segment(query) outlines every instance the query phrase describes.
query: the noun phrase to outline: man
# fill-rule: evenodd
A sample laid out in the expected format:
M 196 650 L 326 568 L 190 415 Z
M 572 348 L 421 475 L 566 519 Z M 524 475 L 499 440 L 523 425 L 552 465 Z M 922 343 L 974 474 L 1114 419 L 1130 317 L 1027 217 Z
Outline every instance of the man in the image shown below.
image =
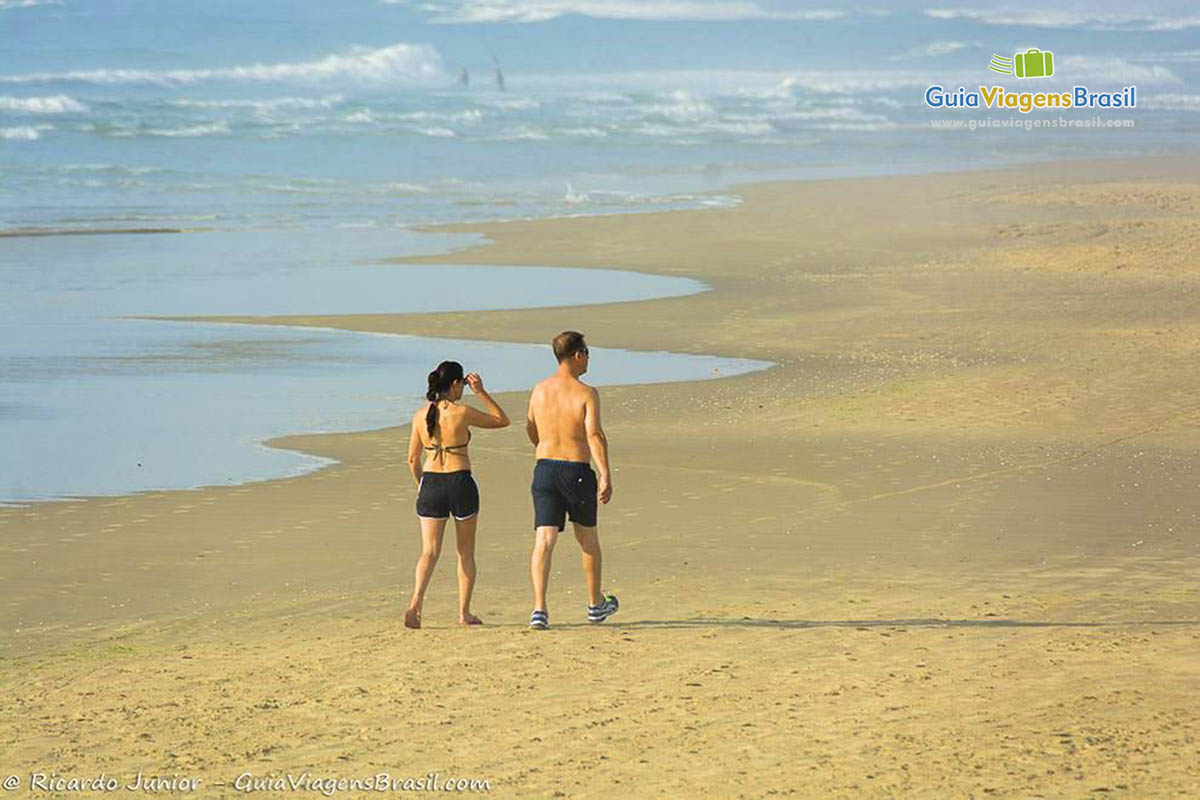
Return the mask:
M 576 538 L 580 545 L 589 594 L 588 621 L 600 624 L 619 609 L 616 596 L 601 593 L 601 554 L 597 526 L 597 504 L 610 502 L 612 490 L 606 438 L 601 425 L 598 391 L 578 380 L 588 370 L 589 350 L 581 333 L 566 330 L 551 342 L 558 365 L 556 373 L 538 384 L 532 391 L 527 418 L 527 433 L 537 452 L 532 487 L 535 520 L 535 542 L 531 558 L 531 574 L 534 591 L 534 608 L 529 625 L 535 629 L 549 628 L 546 595 L 553 549 L 568 516 L 573 523 Z M 589 465 L 593 458 L 600 473 L 599 478 Z

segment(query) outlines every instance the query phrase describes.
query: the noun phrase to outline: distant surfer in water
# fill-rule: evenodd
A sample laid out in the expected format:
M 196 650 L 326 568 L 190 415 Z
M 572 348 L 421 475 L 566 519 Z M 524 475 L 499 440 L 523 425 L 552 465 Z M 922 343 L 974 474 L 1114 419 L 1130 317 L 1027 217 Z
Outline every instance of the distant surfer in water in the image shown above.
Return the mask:
M 469 86 L 470 82 L 469 74 L 467 68 L 463 67 L 460 73 L 459 80 L 459 85 L 465 88 Z
M 504 77 L 499 65 L 498 59 L 493 55 L 493 60 L 496 84 L 499 91 L 503 92 L 506 91 L 506 87 Z
M 612 494 L 607 439 L 601 424 L 598 390 L 578 380 L 588 369 L 590 354 L 582 333 L 567 330 L 553 339 L 552 346 L 558 365 L 555 374 L 540 382 L 532 391 L 527 418 L 527 433 L 537 452 L 531 488 L 534 508 L 535 541 L 531 557 L 534 606 L 529 625 L 537 630 L 550 627 L 546 598 L 552 552 L 568 516 L 581 550 L 588 591 L 587 621 L 599 624 L 618 610 L 617 597 L 601 593 L 601 554 L 597 524 L 598 504 L 608 504 Z M 600 476 L 589 465 L 594 460 Z
M 470 602 L 476 579 L 475 538 L 480 504 L 478 488 L 471 471 L 471 464 L 467 451 L 471 427 L 504 428 L 510 424 L 508 416 L 486 391 L 478 373 L 464 374 L 462 365 L 454 361 L 443 361 L 428 376 L 427 403 L 414 414 L 408 453 L 408 465 L 418 488 L 416 507 L 421 529 L 422 551 L 416 566 L 414 591 L 404 618 L 405 627 L 420 628 L 424 594 L 440 554 L 447 520 L 453 514 L 457 541 L 460 624 L 479 625 L 483 622 L 470 612 Z M 461 403 L 465 385 L 486 405 L 486 412 Z

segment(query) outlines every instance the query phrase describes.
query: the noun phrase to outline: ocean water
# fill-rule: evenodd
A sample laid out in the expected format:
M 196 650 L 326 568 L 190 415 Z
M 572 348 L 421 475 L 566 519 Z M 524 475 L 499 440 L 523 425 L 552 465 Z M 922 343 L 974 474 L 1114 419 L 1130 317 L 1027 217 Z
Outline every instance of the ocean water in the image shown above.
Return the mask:
M 1009 1 L 960 9 L 908 2 L 854 8 L 799 2 L 525 0 L 162 2 L 155 0 L 2 0 L 0 9 L 0 229 L 168 227 L 215 230 L 351 225 L 393 227 L 429 222 L 627 211 L 737 202 L 728 187 L 739 180 L 974 168 L 1038 160 L 1170 152 L 1194 145 L 1200 111 L 1200 26 L 1193 2 L 1042 4 Z M 933 118 L 1026 119 L 1017 112 L 935 112 L 924 105 L 924 90 L 930 85 L 1064 90 L 1078 84 L 1105 91 L 1136 85 L 1139 105 L 1134 110 L 1072 111 L 1065 118 L 1134 119 L 1134 129 L 935 131 Z M 1055 52 L 1056 75 L 1039 82 L 990 72 L 991 54 L 1010 55 L 1031 47 Z
M 288 233 L 246 231 L 188 235 L 83 235 L 12 238 L 0 246 L 0 271 L 5 277 L 0 317 L 0 503 L 235 483 L 306 472 L 328 461 L 262 445 L 266 439 L 291 433 L 363 430 L 403 424 L 423 400 L 426 374 L 442 359 L 453 359 L 482 374 L 490 391 L 523 390 L 554 368 L 548 345 L 465 342 L 437 337 L 448 332 L 431 329 L 429 337 L 362 334 L 336 330 L 146 319 L 143 315 L 360 313 L 541 307 L 694 294 L 708 288 L 697 281 L 613 270 L 382 264 L 370 254 L 403 252 L 405 241 L 394 233 L 374 232 L 384 243 L 356 231 L 295 231 Z M 601 385 L 689 380 L 736 374 L 769 366 L 753 360 L 594 348 L 592 381 Z M 466 238 L 409 234 L 408 249 L 428 249 Z M 508 409 L 518 419 L 524 409 Z
M 738 181 L 970 169 L 1052 159 L 1194 152 L 1200 111 L 1200 21 L 1191 2 L 1038 4 L 1022 1 L 946 8 L 912 1 L 848 7 L 777 0 L 343 0 L 163 1 L 0 0 L 0 501 L 235 482 L 311 469 L 318 463 L 260 445 L 269 436 L 308 430 L 351 430 L 392 424 L 417 402 L 430 363 L 457 354 L 505 388 L 523 388 L 544 370 L 544 349 L 318 331 L 146 321 L 137 316 L 254 313 L 355 313 L 536 306 L 637 299 L 703 291 L 701 284 L 622 272 L 569 271 L 388 265 L 387 257 L 442 251 L 474 240 L 416 232 L 421 224 L 735 205 Z M 1137 89 L 1137 108 L 1053 112 L 1064 119 L 1133 120 L 1133 127 L 938 129 L 933 119 L 1022 121 L 1036 117 L 1009 110 L 931 110 L 923 97 L 933 83 L 948 88 L 1000 85 L 1010 90 Z M 765 367 L 757 362 L 612 352 L 597 360 L 596 379 L 609 382 L 697 378 Z M 1054 51 L 1056 75 L 1031 82 L 989 71 L 989 60 L 1033 48 Z M 181 231 L 162 235 L 99 234 L 146 229 Z

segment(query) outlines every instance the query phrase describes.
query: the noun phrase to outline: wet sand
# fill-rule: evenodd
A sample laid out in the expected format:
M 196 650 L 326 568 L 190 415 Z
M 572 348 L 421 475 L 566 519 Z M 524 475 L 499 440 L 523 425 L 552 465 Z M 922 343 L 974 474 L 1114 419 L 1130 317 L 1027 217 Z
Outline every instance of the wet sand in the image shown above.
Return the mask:
M 0 698 L 1 771 L 199 776 L 206 796 L 234 796 L 238 773 L 489 778 L 494 796 L 1142 796 L 1187 795 L 1200 781 L 1197 757 L 1200 621 L 1200 484 L 1196 355 L 1200 352 L 1200 166 L 1187 158 L 1059 164 L 990 172 L 742 186 L 740 208 L 453 227 L 486 233 L 489 245 L 416 261 L 612 267 L 699 278 L 715 290 L 691 297 L 565 308 L 440 314 L 227 318 L 223 320 L 541 343 L 563 328 L 583 330 L 595 345 L 770 359 L 777 368 L 708 382 L 604 389 L 603 407 L 616 467 L 614 500 L 600 515 L 607 587 L 621 597 L 622 611 L 601 629 L 586 625 L 577 549 L 567 535 L 556 552 L 548 634 L 527 631 L 530 449 L 521 426 L 476 435 L 471 450 L 482 491 L 477 602 L 484 629 L 458 630 L 454 612 L 453 539 L 449 537 L 426 604 L 424 631 L 403 631 L 399 621 L 419 544 L 404 456 L 407 429 L 291 437 L 273 443 L 341 461 L 314 475 L 242 486 L 0 509 Z M 520 421 L 526 397 L 507 393 L 498 399 Z

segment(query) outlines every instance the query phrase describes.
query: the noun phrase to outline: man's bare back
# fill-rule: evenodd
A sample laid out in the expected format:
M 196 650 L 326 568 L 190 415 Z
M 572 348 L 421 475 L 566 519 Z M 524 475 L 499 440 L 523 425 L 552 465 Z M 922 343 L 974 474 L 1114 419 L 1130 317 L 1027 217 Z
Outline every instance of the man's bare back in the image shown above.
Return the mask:
M 600 421 L 599 393 L 596 389 L 580 381 L 575 373 L 560 366 L 560 370 L 535 386 L 531 395 L 527 421 L 527 434 L 534 445 L 536 458 L 576 462 L 587 465 L 594 459 L 597 467 L 598 497 L 601 503 L 608 503 L 612 491 L 608 460 L 607 440 Z
M 536 457 L 590 463 L 591 456 L 586 427 L 588 408 L 594 403 L 597 394 L 595 389 L 570 376 L 554 375 L 540 382 L 533 390 L 530 401 L 529 420 L 536 434 Z

